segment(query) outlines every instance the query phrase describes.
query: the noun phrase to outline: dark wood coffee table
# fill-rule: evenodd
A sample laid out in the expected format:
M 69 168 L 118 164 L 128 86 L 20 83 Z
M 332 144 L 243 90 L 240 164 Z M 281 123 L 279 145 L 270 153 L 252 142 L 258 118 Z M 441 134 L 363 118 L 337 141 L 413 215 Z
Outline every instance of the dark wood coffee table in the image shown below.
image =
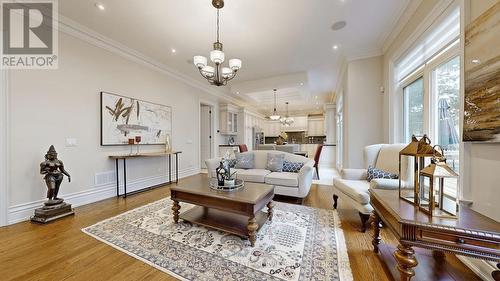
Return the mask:
M 269 185 L 247 182 L 242 189 L 235 191 L 228 192 L 212 190 L 209 186 L 209 179 L 206 177 L 197 177 L 184 180 L 177 186 L 171 188 L 171 198 L 174 204 L 172 206 L 174 222 L 178 223 L 179 218 L 190 222 L 230 233 L 244 238 L 248 238 L 251 243 L 252 247 L 255 246 L 256 236 L 256 231 L 265 223 L 267 219 L 272 220 L 274 203 L 273 201 L 274 193 L 273 187 Z M 179 202 L 183 202 L 198 205 L 181 214 Z M 261 210 L 267 205 L 268 210 L 267 214 Z

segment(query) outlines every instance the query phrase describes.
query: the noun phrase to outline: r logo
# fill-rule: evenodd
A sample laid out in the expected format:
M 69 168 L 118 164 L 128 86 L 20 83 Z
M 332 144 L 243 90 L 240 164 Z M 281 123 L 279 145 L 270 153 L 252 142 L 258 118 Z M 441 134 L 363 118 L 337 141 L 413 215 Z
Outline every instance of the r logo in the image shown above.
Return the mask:
M 3 55 L 26 55 L 30 54 L 37 55 L 53 55 L 53 39 L 53 3 L 40 1 L 35 3 L 31 2 L 2 3 L 3 33 Z

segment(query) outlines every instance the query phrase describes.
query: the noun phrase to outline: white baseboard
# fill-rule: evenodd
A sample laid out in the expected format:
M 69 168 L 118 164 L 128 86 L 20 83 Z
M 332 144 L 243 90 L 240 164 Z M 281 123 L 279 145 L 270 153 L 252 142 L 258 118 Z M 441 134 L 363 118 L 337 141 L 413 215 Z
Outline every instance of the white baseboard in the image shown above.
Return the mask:
M 483 260 L 457 255 L 457 258 L 461 261 L 477 275 L 483 280 L 486 281 L 494 281 L 494 280 L 491 275 L 492 272 L 496 269 L 495 265 L 490 262 Z
M 64 198 L 65 202 L 72 204 L 73 207 L 77 207 L 99 201 L 116 196 L 116 182 L 98 186 L 82 191 L 69 194 L 61 194 L 60 197 Z M 8 207 L 8 225 L 13 224 L 27 220 L 34 214 L 34 210 L 42 206 L 46 199 L 43 199 L 16 205 Z M 132 192 L 141 189 L 145 187 L 152 186 L 164 183 L 168 181 L 168 175 L 160 175 L 145 178 L 141 178 L 127 181 L 127 192 Z M 183 178 L 201 173 L 199 168 L 191 168 L 187 169 L 179 170 L 179 178 Z M 123 183 L 120 181 L 120 194 L 123 194 Z

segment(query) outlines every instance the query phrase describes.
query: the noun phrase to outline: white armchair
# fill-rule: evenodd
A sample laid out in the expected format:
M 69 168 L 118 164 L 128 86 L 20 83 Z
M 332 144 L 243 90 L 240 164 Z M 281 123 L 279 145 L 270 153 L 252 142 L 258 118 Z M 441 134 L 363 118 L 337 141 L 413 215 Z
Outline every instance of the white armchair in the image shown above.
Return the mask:
M 372 166 L 378 169 L 397 174 L 399 174 L 399 153 L 407 144 L 376 144 L 365 147 L 364 152 L 364 168 L 360 169 L 343 169 L 341 172 L 341 177 L 333 180 L 334 200 L 334 208 L 337 208 L 339 198 L 348 203 L 358 210 L 361 220 L 362 225 L 361 230 L 364 232 L 367 228 L 365 226 L 370 214 L 374 210 L 370 204 L 369 189 L 398 189 L 399 185 L 399 180 L 395 179 L 374 179 L 369 182 L 367 180 L 367 170 L 368 166 Z M 402 164 L 402 174 L 403 180 L 409 179 L 410 175 L 407 161 L 404 157 Z

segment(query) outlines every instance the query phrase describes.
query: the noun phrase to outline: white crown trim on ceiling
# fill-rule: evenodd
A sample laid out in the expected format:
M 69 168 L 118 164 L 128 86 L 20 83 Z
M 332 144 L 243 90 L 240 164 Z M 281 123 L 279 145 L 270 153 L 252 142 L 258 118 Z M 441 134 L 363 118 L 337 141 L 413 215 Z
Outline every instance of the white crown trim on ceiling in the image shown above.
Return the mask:
M 138 51 L 107 37 L 72 20 L 60 14 L 59 15 L 57 29 L 60 31 L 89 43 L 97 47 L 104 49 L 129 60 L 146 66 L 154 70 L 167 75 L 182 82 L 201 90 L 207 93 L 223 99 L 228 102 L 230 102 L 240 106 L 246 106 L 246 104 L 230 96 L 224 92 L 213 88 L 182 73 L 164 64 L 160 63 Z

